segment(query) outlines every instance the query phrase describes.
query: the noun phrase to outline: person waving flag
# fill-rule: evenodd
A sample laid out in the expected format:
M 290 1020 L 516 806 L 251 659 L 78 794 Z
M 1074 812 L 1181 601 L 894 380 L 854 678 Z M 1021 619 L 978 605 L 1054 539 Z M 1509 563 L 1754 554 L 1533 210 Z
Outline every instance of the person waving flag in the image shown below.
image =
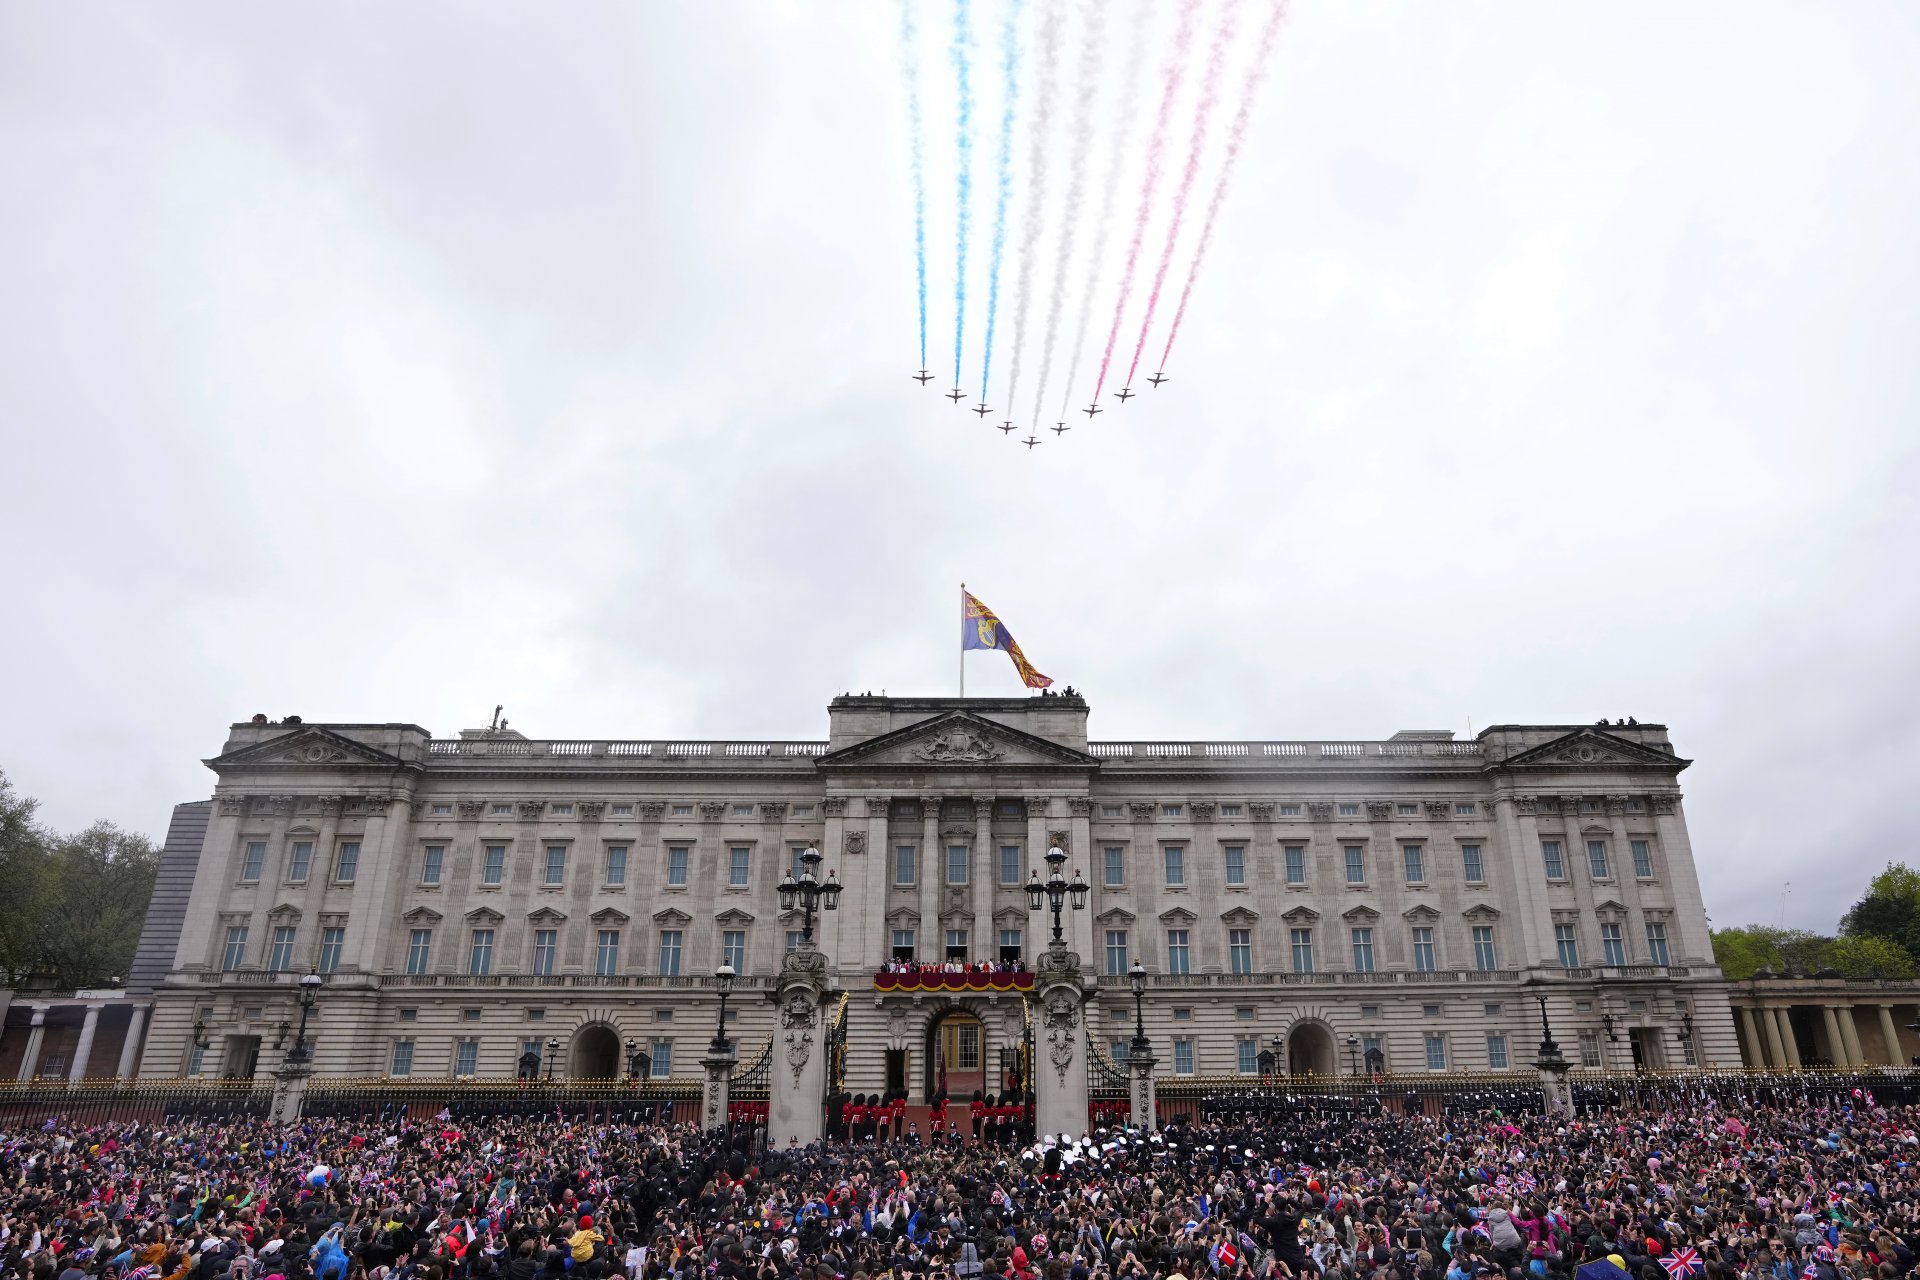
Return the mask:
M 1001 650 L 1007 652 L 1025 685 L 1033 689 L 1044 689 L 1052 686 L 1052 679 L 1040 673 L 1029 663 L 1018 645 L 991 609 L 966 590 L 962 583 L 963 608 L 962 639 L 961 693 L 964 698 L 964 655 L 967 650 Z
M 1673 1280 L 1686 1280 L 1690 1276 L 1705 1272 L 1704 1264 L 1696 1250 L 1690 1247 L 1678 1249 L 1666 1257 L 1659 1259 L 1661 1265 Z

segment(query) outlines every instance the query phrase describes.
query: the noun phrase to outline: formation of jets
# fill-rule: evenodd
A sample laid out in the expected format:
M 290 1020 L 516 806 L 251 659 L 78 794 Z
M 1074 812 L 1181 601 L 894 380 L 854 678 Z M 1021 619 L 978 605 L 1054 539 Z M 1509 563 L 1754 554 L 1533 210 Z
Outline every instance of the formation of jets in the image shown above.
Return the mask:
M 1123 387 L 1112 394 L 1123 404 L 1137 395 L 1130 387 Z M 933 375 L 924 369 L 910 377 L 923 386 L 932 380 Z M 956 386 L 951 392 L 942 394 L 956 404 L 968 397 Z M 1156 388 L 1171 379 L 1166 375 L 1157 371 L 1147 380 Z M 993 411 L 989 406 L 980 403 L 971 410 L 983 419 Z M 996 428 L 1007 435 L 1017 430 L 1012 420 L 1005 420 Z M 1072 428 L 1065 422 L 1060 422 L 1049 429 L 1058 437 Z M 1096 402 L 1082 410 L 1090 419 L 1103 411 Z M 1020 442 L 1031 448 L 1043 442 L 1037 435 L 1031 434 Z

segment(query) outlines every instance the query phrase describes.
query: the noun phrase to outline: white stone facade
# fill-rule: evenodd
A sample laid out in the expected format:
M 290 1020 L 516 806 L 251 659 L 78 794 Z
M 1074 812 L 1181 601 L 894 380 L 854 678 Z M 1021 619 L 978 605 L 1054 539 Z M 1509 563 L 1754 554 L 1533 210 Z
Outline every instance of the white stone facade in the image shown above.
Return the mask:
M 962 699 L 837 697 L 824 742 L 548 741 L 478 731 L 443 740 L 412 724 L 236 724 L 212 767 L 219 780 L 172 971 L 158 989 L 141 1074 L 265 1072 L 293 1042 L 294 978 L 318 964 L 328 976 L 314 1030 L 321 1076 L 508 1077 L 529 1042 L 560 1041 L 559 1075 L 612 1075 L 630 1041 L 692 1081 L 716 1021 L 712 971 L 726 959 L 739 970 L 731 1032 L 749 1058 L 774 1029 L 767 987 L 799 918 L 779 912 L 776 889 L 795 851 L 816 845 L 847 889 L 817 929 L 835 986 L 850 993 L 845 1088 L 870 1093 L 886 1086 L 889 1049 L 916 1099 L 925 1092 L 931 1024 L 955 1006 L 981 1015 L 983 1062 L 1021 1041 L 1024 1003 L 1012 994 L 945 996 L 877 993 L 872 976 L 899 942 L 934 960 L 962 936 L 973 959 L 1015 946 L 1031 961 L 1050 932 L 1021 887 L 1056 842 L 1092 887 L 1089 906 L 1065 922 L 1097 996 L 1087 1023 L 1103 1046 L 1134 1033 L 1123 963 L 1138 957 L 1151 972 L 1145 1019 L 1163 1077 L 1233 1074 L 1270 1046 L 1294 1069 L 1347 1074 L 1372 1047 L 1393 1073 L 1527 1066 L 1539 1039 L 1538 995 L 1547 995 L 1554 1034 L 1575 1065 L 1734 1066 L 1741 1061 L 1725 986 L 1715 965 L 1676 778 L 1685 767 L 1661 725 L 1494 726 L 1469 742 L 1430 732 L 1363 742 L 1089 742 L 1083 698 Z

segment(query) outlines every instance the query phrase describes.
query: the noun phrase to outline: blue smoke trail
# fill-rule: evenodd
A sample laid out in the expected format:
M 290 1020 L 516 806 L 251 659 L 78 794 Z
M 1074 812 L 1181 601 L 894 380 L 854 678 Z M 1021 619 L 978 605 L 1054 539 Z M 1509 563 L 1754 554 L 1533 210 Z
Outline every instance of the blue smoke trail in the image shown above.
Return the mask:
M 914 12 L 914 0 L 901 0 L 901 45 L 907 84 L 911 155 L 910 159 L 914 204 L 920 369 L 927 367 L 927 264 L 925 231 L 926 209 L 923 127 L 920 98 L 918 62 L 915 53 L 917 42 L 917 25 Z
M 1013 134 L 1018 98 L 1018 23 L 1022 8 L 1021 0 L 1014 0 L 1008 6 L 1003 34 L 1003 73 L 1005 88 L 996 165 L 996 204 L 989 276 L 989 291 L 980 395 L 980 403 L 986 402 L 996 320 L 998 294 L 1006 234 L 1007 213 L 1011 194 Z
M 957 142 L 957 186 L 955 308 L 955 388 L 960 385 L 966 301 L 966 271 L 970 228 L 972 124 L 973 105 L 970 52 L 970 0 L 955 0 L 952 54 L 958 89 Z

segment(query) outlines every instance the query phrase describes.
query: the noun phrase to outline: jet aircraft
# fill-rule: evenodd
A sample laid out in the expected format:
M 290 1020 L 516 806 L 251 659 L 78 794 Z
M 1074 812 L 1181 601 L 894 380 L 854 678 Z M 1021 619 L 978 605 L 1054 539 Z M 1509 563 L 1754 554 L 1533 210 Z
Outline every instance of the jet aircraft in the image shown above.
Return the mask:
M 1131 392 L 1130 388 L 1124 388 L 1116 393 L 1118 399 L 1123 403 L 1132 397 L 1135 393 Z
M 1051 428 L 1057 436 L 1062 434 L 1071 429 L 1064 421 Z
M 1030 436 L 1023 441 L 1026 446 L 1030 448 L 1042 442 L 1036 437 Z
M 989 406 L 983 405 L 977 406 L 974 411 L 978 415 L 984 417 L 992 411 Z
M 947 394 L 946 398 L 948 398 L 957 404 L 961 400 L 965 398 L 964 394 L 959 388 L 955 388 L 952 392 Z
M 1170 380 L 1168 376 L 1160 373 L 1154 373 L 1149 380 L 1153 386 L 1157 386 L 1166 381 Z
M 915 380 L 924 385 L 931 380 L 932 375 L 926 370 L 922 369 L 918 374 L 913 376 Z
M 1011 433 L 1015 428 L 1013 423 L 1010 420 L 1005 422 L 998 428 L 1005 433 Z
M 1103 411 L 1095 404 L 1088 407 L 1082 411 L 1091 417 Z

